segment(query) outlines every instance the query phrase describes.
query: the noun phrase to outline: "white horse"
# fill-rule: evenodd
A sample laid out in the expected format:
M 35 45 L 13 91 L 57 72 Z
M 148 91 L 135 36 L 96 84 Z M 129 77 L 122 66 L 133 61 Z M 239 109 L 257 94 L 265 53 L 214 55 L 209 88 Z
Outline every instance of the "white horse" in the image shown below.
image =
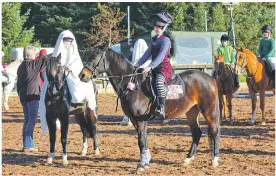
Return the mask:
M 9 96 L 12 91 L 16 86 L 17 76 L 17 70 L 19 66 L 22 62 L 24 60 L 17 60 L 15 61 L 14 61 L 8 65 L 5 69 L 9 76 L 9 79 L 10 83 L 4 86 L 2 90 L 3 91 L 4 103 L 4 108 L 5 110 L 9 110 L 8 101 Z

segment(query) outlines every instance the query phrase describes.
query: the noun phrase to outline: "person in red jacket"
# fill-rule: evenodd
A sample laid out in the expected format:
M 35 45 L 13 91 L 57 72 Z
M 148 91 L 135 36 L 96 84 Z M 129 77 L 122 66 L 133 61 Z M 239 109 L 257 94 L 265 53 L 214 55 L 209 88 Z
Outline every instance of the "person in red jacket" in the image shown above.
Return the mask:
M 40 86 L 42 86 L 44 82 L 43 73 L 44 70 L 45 69 L 41 70 L 40 75 Z M 47 55 L 47 53 L 46 49 L 41 49 L 39 53 L 39 55 L 38 59 L 42 57 L 42 55 Z

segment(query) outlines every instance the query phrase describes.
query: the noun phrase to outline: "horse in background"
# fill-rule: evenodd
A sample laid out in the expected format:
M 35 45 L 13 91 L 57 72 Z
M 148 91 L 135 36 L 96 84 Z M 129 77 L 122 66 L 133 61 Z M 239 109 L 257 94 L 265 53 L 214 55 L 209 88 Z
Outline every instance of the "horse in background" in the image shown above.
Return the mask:
M 224 61 L 224 55 L 220 55 L 214 54 L 215 63 L 214 61 L 215 72 L 214 77 L 217 83 L 219 97 L 220 117 L 221 120 L 226 120 L 226 100 L 227 102 L 228 111 L 230 123 L 233 122 L 232 111 L 232 96 L 238 89 L 238 88 L 234 86 L 234 80 L 232 75 L 232 71 L 229 65 L 225 64 Z M 222 113 L 223 110 L 223 115 Z
M 12 62 L 5 68 L 5 69 L 9 76 L 9 84 L 5 85 L 2 85 L 2 91 L 4 104 L 4 108 L 5 110 L 9 110 L 8 101 L 9 96 L 12 91 L 16 88 L 17 78 L 17 70 L 20 65 L 23 61 L 24 60 L 16 60 Z
M 81 155 L 83 156 L 87 154 L 88 144 L 88 137 L 93 138 L 94 151 L 96 155 L 99 154 L 98 144 L 96 132 L 96 125 L 97 119 L 90 114 L 92 113 L 85 102 L 84 105 L 77 106 L 72 112 L 71 101 L 71 96 L 67 84 L 66 79 L 70 72 L 66 71 L 66 68 L 60 64 L 61 54 L 57 58 L 53 57 L 50 58 L 46 67 L 46 74 L 48 82 L 48 85 L 45 97 L 46 113 L 46 119 L 49 131 L 50 141 L 50 153 L 47 160 L 47 163 L 50 164 L 53 162 L 54 156 L 56 136 L 56 120 L 59 119 L 61 126 L 61 140 L 63 152 L 62 157 L 62 162 L 64 166 L 68 165 L 66 144 L 67 146 L 67 138 L 69 123 L 69 114 L 74 116 L 78 124 L 80 125 L 83 136 L 83 143 Z
M 236 48 L 237 51 L 236 56 L 236 65 L 240 67 L 241 67 L 242 70 L 246 70 L 246 81 L 249 91 L 250 96 L 251 94 L 252 108 L 252 115 L 250 123 L 254 125 L 256 118 L 256 111 L 257 93 L 259 93 L 260 99 L 260 105 L 262 116 L 262 125 L 265 125 L 265 91 L 273 91 L 274 95 L 275 89 L 275 80 L 270 79 L 267 74 L 266 71 L 265 66 L 265 62 L 257 59 L 256 55 L 253 54 L 250 50 L 243 48 Z

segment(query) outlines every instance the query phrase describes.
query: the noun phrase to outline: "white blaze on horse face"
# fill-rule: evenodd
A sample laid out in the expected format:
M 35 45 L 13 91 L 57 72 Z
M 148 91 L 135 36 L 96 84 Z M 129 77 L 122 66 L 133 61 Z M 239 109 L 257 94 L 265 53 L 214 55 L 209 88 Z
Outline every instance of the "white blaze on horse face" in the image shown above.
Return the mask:
M 53 89 L 53 93 L 54 95 L 58 93 L 58 92 L 55 85 L 54 85 Z

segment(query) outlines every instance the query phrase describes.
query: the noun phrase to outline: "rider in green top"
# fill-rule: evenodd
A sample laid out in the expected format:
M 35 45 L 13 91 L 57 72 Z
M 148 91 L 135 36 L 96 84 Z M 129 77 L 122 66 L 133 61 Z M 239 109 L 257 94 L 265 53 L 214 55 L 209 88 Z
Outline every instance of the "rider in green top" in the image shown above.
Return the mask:
M 217 50 L 217 55 L 224 55 L 224 63 L 233 67 L 234 67 L 235 61 L 236 61 L 235 56 L 236 55 L 235 51 L 232 47 L 228 45 L 229 43 L 229 37 L 226 35 L 222 35 L 221 38 L 221 44 L 222 44 Z
M 234 80 L 234 86 L 236 87 L 240 87 L 239 82 L 238 76 L 236 72 L 234 72 L 234 68 L 236 60 L 235 58 L 236 54 L 235 50 L 230 46 L 229 45 L 229 39 L 228 35 L 225 34 L 221 36 L 221 46 L 217 49 L 216 54 L 219 55 L 224 55 L 224 63 L 230 66 Z
M 275 42 L 273 38 L 271 36 L 272 31 L 272 27 L 268 25 L 264 25 L 266 26 L 263 26 L 261 30 L 262 30 L 263 37 L 260 41 L 258 52 L 258 58 L 264 60 L 265 62 L 266 60 L 269 65 L 269 71 L 271 72 L 275 70 L 275 62 L 273 62 L 273 58 L 275 61 Z M 274 75 L 273 73 L 272 75 Z

